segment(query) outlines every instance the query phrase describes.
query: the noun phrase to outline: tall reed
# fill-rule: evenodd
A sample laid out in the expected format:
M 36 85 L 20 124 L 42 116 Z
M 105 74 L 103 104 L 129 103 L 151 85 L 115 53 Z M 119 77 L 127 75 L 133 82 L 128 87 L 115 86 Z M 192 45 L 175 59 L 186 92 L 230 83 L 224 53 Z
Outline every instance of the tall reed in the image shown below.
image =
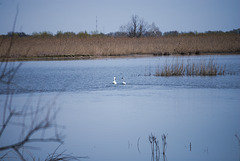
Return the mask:
M 225 74 L 226 66 L 227 65 L 221 66 L 223 65 L 220 66 L 215 62 L 213 58 L 210 58 L 207 63 L 206 60 L 202 60 L 199 62 L 194 62 L 189 59 L 188 59 L 186 65 L 183 60 L 180 63 L 178 59 L 173 59 L 171 63 L 168 63 L 167 60 L 161 70 L 159 66 L 158 66 L 156 70 L 155 76 L 198 76 L 212 76 L 223 75 Z
M 240 36 L 232 34 L 222 35 L 199 35 L 187 36 L 183 35 L 179 36 L 146 37 L 138 38 L 118 37 L 102 36 L 94 36 L 80 37 L 76 35 L 70 36 L 58 36 L 36 37 L 32 36 L 26 37 L 17 37 L 14 42 L 14 45 L 9 55 L 10 58 L 27 58 L 56 57 L 76 57 L 74 58 L 89 57 L 123 56 L 142 55 L 185 55 L 217 53 L 240 53 Z M 0 57 L 4 57 L 4 53 L 6 53 L 11 38 L 7 36 L 0 36 Z

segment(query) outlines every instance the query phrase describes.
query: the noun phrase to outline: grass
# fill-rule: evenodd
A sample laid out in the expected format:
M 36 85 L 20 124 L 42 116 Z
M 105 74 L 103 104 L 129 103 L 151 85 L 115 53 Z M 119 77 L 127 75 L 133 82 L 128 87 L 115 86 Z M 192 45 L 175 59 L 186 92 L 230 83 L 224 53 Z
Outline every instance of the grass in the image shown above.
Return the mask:
M 156 70 L 155 76 L 212 76 L 223 75 L 225 74 L 226 66 L 227 65 L 221 66 L 220 66 L 215 62 L 213 58 L 211 58 L 207 61 L 205 60 L 201 60 L 198 62 L 193 62 L 189 59 L 188 59 L 186 64 L 185 62 L 184 64 L 183 59 L 180 63 L 178 59 L 173 59 L 171 63 L 166 62 L 162 68 L 161 70 L 159 66 L 158 67 Z
M 217 54 L 240 53 L 240 35 L 234 34 L 219 34 L 213 35 L 185 35 L 173 36 L 151 37 L 134 38 L 122 37 L 98 36 L 79 36 L 75 35 L 71 36 L 40 36 L 18 37 L 14 38 L 14 44 L 8 56 L 11 59 L 33 60 L 36 59 L 85 59 L 103 57 L 133 56 L 135 55 L 139 56 L 144 55 L 148 56 L 171 55 L 188 55 L 211 54 Z M 11 37 L 4 36 L 0 36 L 0 59 L 6 56 L 3 54 L 7 52 Z

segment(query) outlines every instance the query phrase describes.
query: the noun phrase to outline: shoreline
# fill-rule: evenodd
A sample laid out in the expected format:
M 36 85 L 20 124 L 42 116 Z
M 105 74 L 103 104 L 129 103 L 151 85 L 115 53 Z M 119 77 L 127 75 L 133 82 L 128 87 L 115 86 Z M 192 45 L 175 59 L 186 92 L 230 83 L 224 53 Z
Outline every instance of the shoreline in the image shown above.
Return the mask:
M 87 60 L 106 59 L 112 59 L 131 58 L 152 57 L 156 57 L 175 56 L 194 56 L 213 55 L 240 55 L 240 51 L 235 51 L 237 52 L 214 52 L 196 53 L 191 54 L 187 53 L 174 54 L 154 53 L 145 54 L 140 53 L 132 54 L 106 55 L 105 56 L 101 55 L 100 56 L 94 55 L 61 55 L 55 56 L 57 55 L 51 56 L 52 55 L 46 56 L 26 57 L 18 57 L 4 58 L 0 58 L 0 62 L 9 61 L 9 62 L 20 61 L 58 61 L 77 60 Z

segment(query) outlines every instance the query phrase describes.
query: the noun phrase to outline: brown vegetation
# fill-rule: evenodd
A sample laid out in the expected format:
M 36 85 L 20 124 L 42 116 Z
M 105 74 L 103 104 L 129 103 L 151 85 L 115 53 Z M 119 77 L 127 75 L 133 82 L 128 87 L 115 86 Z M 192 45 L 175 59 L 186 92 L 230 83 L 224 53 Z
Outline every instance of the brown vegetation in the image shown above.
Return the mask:
M 97 36 L 87 36 L 81 37 L 76 35 L 68 36 L 42 36 L 16 37 L 14 40 L 14 44 L 9 55 L 10 58 L 19 60 L 23 59 L 27 60 L 42 59 L 51 59 L 55 58 L 60 59 L 76 59 L 93 58 L 113 56 L 152 55 L 173 55 L 177 54 L 184 55 L 214 54 L 229 53 L 240 53 L 240 35 L 236 34 L 201 34 L 197 35 L 184 35 L 172 36 L 150 37 L 133 38 L 125 37 Z M 3 58 L 8 49 L 11 37 L 5 36 L 0 36 L 0 57 Z
M 226 66 L 227 65 L 221 66 L 220 66 L 213 60 L 215 59 L 210 58 L 207 63 L 205 60 L 202 60 L 198 62 L 193 62 L 189 60 L 187 60 L 187 63 L 184 63 L 183 59 L 180 63 L 178 59 L 174 60 L 173 59 L 171 63 L 166 62 L 162 69 L 161 69 L 158 67 L 156 71 L 155 76 L 197 76 L 212 76 L 223 75 L 225 74 Z

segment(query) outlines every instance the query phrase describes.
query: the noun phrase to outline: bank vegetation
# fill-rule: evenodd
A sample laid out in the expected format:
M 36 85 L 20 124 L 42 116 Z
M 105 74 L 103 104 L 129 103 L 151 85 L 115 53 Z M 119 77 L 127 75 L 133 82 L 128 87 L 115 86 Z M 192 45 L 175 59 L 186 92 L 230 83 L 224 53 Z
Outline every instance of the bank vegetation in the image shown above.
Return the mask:
M 177 34 L 173 32 L 171 33 L 155 36 L 130 37 L 120 33 L 108 34 L 109 35 L 99 34 L 90 34 L 83 32 L 77 34 L 69 32 L 65 33 L 59 32 L 56 35 L 46 32 L 34 33 L 31 35 L 18 34 L 14 33 L 0 36 L 0 58 L 8 57 L 11 60 L 25 60 L 70 59 L 86 59 L 108 57 L 131 56 L 150 56 L 173 55 L 191 55 L 214 54 L 240 54 L 240 34 L 232 33 L 188 33 Z M 8 56 L 6 55 L 12 36 L 14 39 L 13 44 Z

